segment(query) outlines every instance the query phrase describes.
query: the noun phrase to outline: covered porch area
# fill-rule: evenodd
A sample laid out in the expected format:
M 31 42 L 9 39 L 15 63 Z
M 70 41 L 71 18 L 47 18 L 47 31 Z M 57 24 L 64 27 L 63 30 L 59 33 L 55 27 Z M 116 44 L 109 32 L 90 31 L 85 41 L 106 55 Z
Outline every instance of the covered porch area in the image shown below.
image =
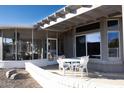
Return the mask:
M 76 5 L 75 6 L 71 5 L 60 10 L 44 19 L 37 24 L 37 26 L 43 30 L 48 30 L 51 34 L 53 30 L 54 31 L 58 33 L 57 39 L 58 41 L 57 50 L 58 54 L 57 56 L 61 55 L 65 55 L 66 58 L 71 58 L 84 56 L 88 56 L 90 57 L 89 68 L 94 70 L 106 72 L 123 72 L 124 70 L 123 57 L 123 39 L 122 20 L 122 6 L 120 5 L 101 5 L 97 6 L 93 5 L 80 6 Z

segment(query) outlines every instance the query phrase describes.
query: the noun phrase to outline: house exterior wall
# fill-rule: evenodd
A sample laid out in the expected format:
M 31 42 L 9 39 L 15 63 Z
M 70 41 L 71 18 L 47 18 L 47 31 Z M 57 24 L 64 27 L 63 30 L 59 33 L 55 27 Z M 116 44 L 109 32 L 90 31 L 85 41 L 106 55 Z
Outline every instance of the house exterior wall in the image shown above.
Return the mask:
M 74 57 L 73 49 L 74 45 L 73 47 L 74 39 L 73 30 L 73 29 L 66 32 L 64 32 L 64 53 L 66 57 Z
M 89 61 L 88 67 L 89 69 L 101 71 L 106 72 L 124 72 L 123 56 L 123 51 L 122 53 L 123 49 L 123 35 L 122 24 L 122 20 L 121 16 L 120 18 L 114 18 L 119 20 L 118 23 L 119 21 L 119 26 L 120 38 L 119 36 L 120 42 L 120 47 L 119 45 L 120 51 L 119 50 L 120 54 L 119 58 L 109 58 L 108 55 L 108 42 L 107 37 L 108 39 L 107 34 L 108 33 L 107 26 L 107 20 L 110 18 L 104 18 L 106 17 L 102 18 L 99 20 L 100 24 L 100 28 L 101 40 L 101 58 L 99 59 L 94 59 L 90 58 L 90 63 Z M 73 40 L 73 47 L 75 50 L 75 40 Z M 83 33 L 83 32 L 79 34 L 79 35 Z M 85 34 L 88 32 L 84 32 Z M 75 57 L 74 55 L 73 57 Z M 72 32 L 73 34 L 73 31 Z M 75 34 L 76 36 L 76 33 Z
M 121 36 L 122 48 L 122 59 L 124 63 L 124 5 L 122 5 L 122 16 L 121 27 L 122 25 L 121 29 L 122 33 L 121 34 L 122 38 Z

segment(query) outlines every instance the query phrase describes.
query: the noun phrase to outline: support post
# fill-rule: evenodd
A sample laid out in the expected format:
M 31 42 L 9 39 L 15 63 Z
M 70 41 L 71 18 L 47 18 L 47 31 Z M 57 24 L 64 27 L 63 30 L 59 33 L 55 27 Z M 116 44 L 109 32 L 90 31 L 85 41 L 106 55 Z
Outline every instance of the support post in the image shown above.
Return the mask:
M 17 60 L 18 53 L 17 52 L 17 46 L 18 48 L 17 39 L 17 28 L 15 28 L 15 60 Z
M 76 27 L 73 27 L 73 57 L 76 57 Z
M 0 29 L 0 60 L 3 60 L 3 33 Z
M 100 22 L 100 26 L 101 30 L 100 28 L 101 40 L 101 59 L 105 61 L 108 60 L 108 48 L 107 44 L 108 46 L 107 41 L 107 25 L 106 18 L 101 18 Z
M 46 43 L 47 51 L 46 56 L 47 54 L 47 60 L 48 58 L 48 32 L 47 30 L 46 39 Z
M 32 28 L 32 61 L 34 58 L 34 30 Z

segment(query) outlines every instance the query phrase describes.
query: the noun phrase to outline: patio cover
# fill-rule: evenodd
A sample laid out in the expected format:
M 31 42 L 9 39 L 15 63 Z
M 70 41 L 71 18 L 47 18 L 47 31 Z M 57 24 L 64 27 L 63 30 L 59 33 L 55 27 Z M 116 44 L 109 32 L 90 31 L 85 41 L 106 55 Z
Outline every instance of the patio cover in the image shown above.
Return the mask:
M 44 29 L 52 31 L 66 31 L 72 28 L 72 27 L 79 26 L 83 24 L 87 24 L 100 19 L 101 18 L 106 17 L 106 18 L 110 17 L 108 18 L 116 17 L 120 17 L 122 13 L 121 5 L 71 5 L 67 6 L 50 15 L 37 23 L 35 26 L 36 27 L 41 28 L 39 29 Z

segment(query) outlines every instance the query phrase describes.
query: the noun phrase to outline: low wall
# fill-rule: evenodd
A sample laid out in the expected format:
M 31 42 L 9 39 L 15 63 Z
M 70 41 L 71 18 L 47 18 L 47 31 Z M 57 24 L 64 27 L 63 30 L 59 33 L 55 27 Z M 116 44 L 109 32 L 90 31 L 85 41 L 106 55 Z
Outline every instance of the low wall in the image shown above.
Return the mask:
M 41 67 L 44 66 L 56 64 L 58 63 L 55 61 L 49 61 L 46 59 L 39 59 L 37 60 L 28 60 L 14 61 L 0 61 L 0 68 L 25 68 L 25 63 L 28 63 L 26 62 L 30 63 L 28 62 L 35 64 L 36 65 Z
M 39 67 L 31 63 L 25 63 L 26 65 L 25 64 L 26 68 L 25 66 L 26 69 L 30 74 L 42 87 L 49 88 L 69 88 L 67 87 L 74 88 L 75 87 L 76 88 L 77 87 L 82 87 L 83 85 L 82 81 L 78 80 L 80 79 L 74 78 L 65 77 L 55 74 L 54 74 Z M 79 85 L 80 83 L 80 86 Z
M 112 60 L 104 61 L 99 59 L 95 60 L 97 59 L 90 59 L 89 63 L 88 64 L 88 68 L 89 70 L 93 70 L 101 72 L 114 73 L 123 73 L 124 71 L 124 65 L 121 60 L 117 59 L 119 60 Z
M 115 85 L 102 83 L 97 83 L 99 82 L 94 81 L 94 79 L 90 79 L 88 80 L 74 77 L 70 77 L 62 76 L 52 73 L 41 68 L 31 63 L 25 63 L 26 65 L 25 64 L 26 68 L 25 66 L 26 69 L 30 74 L 42 87 L 47 88 L 123 88 L 124 86 L 120 86 L 116 85 L 118 86 Z
M 114 73 L 123 73 L 124 71 L 124 64 L 102 64 L 98 63 L 100 64 L 96 63 L 89 63 L 88 65 L 88 69 L 97 71 L 101 72 Z

